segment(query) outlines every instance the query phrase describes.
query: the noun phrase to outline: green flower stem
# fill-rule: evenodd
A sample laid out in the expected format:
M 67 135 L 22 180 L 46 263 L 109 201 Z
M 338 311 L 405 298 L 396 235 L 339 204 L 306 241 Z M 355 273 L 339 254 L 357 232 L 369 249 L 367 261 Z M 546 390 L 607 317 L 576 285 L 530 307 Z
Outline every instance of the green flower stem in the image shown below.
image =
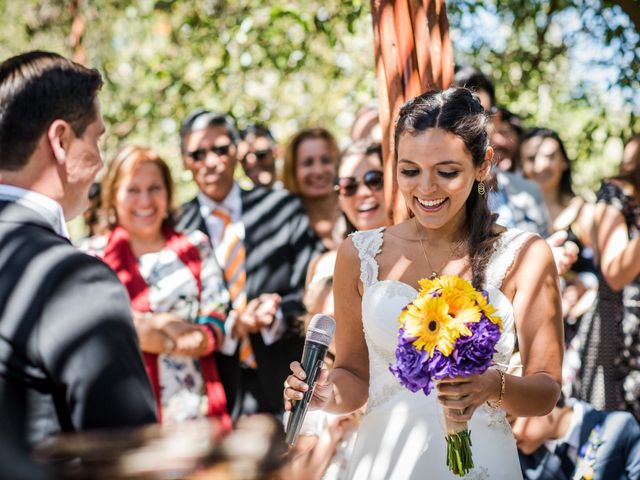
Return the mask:
M 461 477 L 465 475 L 474 467 L 471 448 L 472 443 L 470 433 L 468 429 L 454 434 L 449 434 L 445 437 L 447 444 L 447 465 L 452 473 Z

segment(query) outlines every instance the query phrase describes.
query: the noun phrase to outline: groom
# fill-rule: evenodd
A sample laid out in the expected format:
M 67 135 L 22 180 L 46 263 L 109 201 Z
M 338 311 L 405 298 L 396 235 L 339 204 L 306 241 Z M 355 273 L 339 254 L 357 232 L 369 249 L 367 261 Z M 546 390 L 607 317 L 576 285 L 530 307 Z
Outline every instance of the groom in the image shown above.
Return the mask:
M 31 447 L 59 433 L 96 429 L 129 427 L 156 422 L 155 402 L 142 361 L 127 294 L 115 275 L 102 261 L 78 251 L 69 241 L 65 223 L 82 212 L 89 205 L 88 192 L 102 163 L 98 142 L 105 129 L 97 96 L 102 83 L 100 74 L 53 53 L 34 51 L 14 57 L 0 64 L 0 431 L 0 478 L 49 478 L 30 458 Z

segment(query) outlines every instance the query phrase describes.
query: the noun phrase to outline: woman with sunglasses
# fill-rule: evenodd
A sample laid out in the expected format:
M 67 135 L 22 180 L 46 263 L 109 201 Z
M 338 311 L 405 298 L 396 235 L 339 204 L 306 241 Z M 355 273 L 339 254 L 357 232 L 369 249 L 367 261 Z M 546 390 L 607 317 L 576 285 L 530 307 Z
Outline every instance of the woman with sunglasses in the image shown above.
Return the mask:
M 329 131 L 320 127 L 302 129 L 293 136 L 286 148 L 283 170 L 283 183 L 285 188 L 292 193 L 300 195 L 311 226 L 328 250 L 336 250 L 343 237 L 344 225 L 341 221 L 333 185 L 335 177 L 339 152 L 335 139 Z
M 341 156 L 338 171 L 338 177 L 335 188 L 339 195 L 339 206 L 347 221 L 347 233 L 364 230 L 369 230 L 386 225 L 387 219 L 385 208 L 383 186 L 382 153 L 380 144 L 363 141 L 358 141 L 347 148 Z
M 359 230 L 369 230 L 384 226 L 386 221 L 383 187 L 383 177 L 381 147 L 379 143 L 372 143 L 367 140 L 360 140 L 347 147 L 340 156 L 337 179 L 334 188 L 339 195 L 338 202 L 347 224 L 347 234 Z M 353 449 L 355 434 L 359 421 L 364 409 L 345 415 L 333 415 L 323 411 L 308 412 L 301 429 L 300 438 L 291 455 L 295 460 L 287 467 L 294 478 L 304 473 L 309 478 L 336 479 L 345 477 L 348 460 Z M 309 266 L 307 286 L 305 290 L 305 303 L 309 312 L 309 319 L 313 313 L 333 314 L 333 273 L 336 257 L 336 250 L 325 253 L 315 258 Z M 333 343 L 328 354 L 335 354 Z
M 382 152 L 380 144 L 365 140 L 359 140 L 347 147 L 340 156 L 338 167 L 338 176 L 334 188 L 338 195 L 338 204 L 346 225 L 345 236 L 356 231 L 369 230 L 385 226 L 387 222 L 385 207 L 383 187 Z M 330 251 L 312 260 L 308 272 L 308 286 L 320 279 L 333 274 L 336 255 L 336 251 Z

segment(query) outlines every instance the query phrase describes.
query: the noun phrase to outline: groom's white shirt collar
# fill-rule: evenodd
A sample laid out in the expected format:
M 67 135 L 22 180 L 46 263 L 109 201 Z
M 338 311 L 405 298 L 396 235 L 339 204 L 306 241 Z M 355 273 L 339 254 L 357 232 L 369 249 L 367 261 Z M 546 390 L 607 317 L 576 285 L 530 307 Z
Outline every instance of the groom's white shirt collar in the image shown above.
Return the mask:
M 60 204 L 54 200 L 42 194 L 19 187 L 5 184 L 0 184 L 0 200 L 11 201 L 21 205 L 34 211 L 49 221 L 57 234 L 65 238 L 69 239 L 69 234 L 66 225 L 63 210 Z

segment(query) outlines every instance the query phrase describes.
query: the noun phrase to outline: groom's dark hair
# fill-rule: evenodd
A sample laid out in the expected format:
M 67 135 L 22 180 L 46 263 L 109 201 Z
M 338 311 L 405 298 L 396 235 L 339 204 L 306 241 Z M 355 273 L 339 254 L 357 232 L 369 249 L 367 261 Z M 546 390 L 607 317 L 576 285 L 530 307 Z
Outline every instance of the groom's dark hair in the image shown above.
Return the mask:
M 474 166 L 478 167 L 484 162 L 486 151 L 489 145 L 489 137 L 486 129 L 489 119 L 478 98 L 467 88 L 455 87 L 442 91 L 430 91 L 412 99 L 401 108 L 395 125 L 395 159 L 396 165 L 398 160 L 398 146 L 402 135 L 417 135 L 431 128 L 437 128 L 453 134 L 462 139 L 467 150 L 471 155 Z M 466 223 L 469 253 L 472 269 L 472 284 L 479 289 L 484 288 L 485 272 L 489 259 L 495 248 L 495 241 L 499 235 L 492 230 L 497 215 L 490 212 L 486 195 L 480 195 L 478 191 L 478 182 L 474 181 L 473 187 L 466 201 Z
M 55 53 L 42 51 L 31 51 L 8 59 L 0 63 L 0 170 L 18 171 L 25 167 L 36 148 L 38 141 L 55 119 L 62 119 L 69 123 L 76 136 L 82 136 L 87 126 L 97 119 L 95 100 L 103 82 L 98 70 L 87 68 Z

